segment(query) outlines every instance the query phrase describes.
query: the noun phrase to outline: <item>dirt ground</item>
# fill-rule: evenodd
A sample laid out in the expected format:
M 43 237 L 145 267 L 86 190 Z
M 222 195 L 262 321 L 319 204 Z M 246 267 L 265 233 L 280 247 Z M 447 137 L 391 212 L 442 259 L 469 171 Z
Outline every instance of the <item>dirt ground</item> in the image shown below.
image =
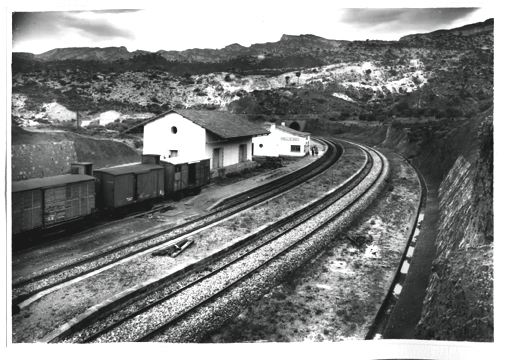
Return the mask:
M 409 221 L 415 216 L 417 203 L 420 195 L 415 171 L 396 155 L 387 153 L 392 167 L 392 175 L 386 190 L 351 228 L 345 233 L 336 235 L 335 245 L 322 252 L 319 257 L 300 269 L 284 282 L 229 322 L 219 331 L 209 337 L 206 342 L 264 342 L 323 341 L 357 340 L 364 338 L 390 285 L 402 255 L 409 233 Z

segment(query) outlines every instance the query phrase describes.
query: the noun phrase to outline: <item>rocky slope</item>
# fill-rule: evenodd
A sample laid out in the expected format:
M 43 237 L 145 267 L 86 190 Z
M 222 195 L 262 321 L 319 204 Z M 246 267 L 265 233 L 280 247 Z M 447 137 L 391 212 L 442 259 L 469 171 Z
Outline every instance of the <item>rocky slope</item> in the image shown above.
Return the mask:
M 431 116 L 441 118 L 451 118 L 474 115 L 490 106 L 493 92 L 493 21 L 473 25 L 465 32 L 459 29 L 405 37 L 397 42 L 371 41 L 336 41 L 310 35 L 291 36 L 286 34 L 277 42 L 253 45 L 249 47 L 233 44 L 222 49 L 192 49 L 181 52 L 129 52 L 124 48 L 106 48 L 102 49 L 80 48 L 56 49 L 40 55 L 26 54 L 13 54 L 13 112 L 20 124 L 28 126 L 39 119 L 50 121 L 57 120 L 44 113 L 49 104 L 57 103 L 72 112 L 79 111 L 87 122 L 95 121 L 99 113 L 114 110 L 135 118 L 135 113 L 157 113 L 172 108 L 184 107 L 228 109 L 235 112 L 257 114 L 320 114 L 324 118 L 337 120 L 352 119 L 383 121 L 394 116 Z M 24 96 L 26 101 L 16 101 Z
M 36 121 L 42 119 L 52 121 L 73 120 L 77 117 L 67 112 L 71 109 L 86 111 L 101 104 L 102 110 L 126 110 L 127 104 L 139 110 L 148 110 L 173 107 L 196 107 L 203 106 L 222 109 L 234 102 L 239 102 L 231 107 L 240 112 L 249 112 L 242 109 L 249 102 L 255 102 L 255 93 L 288 99 L 287 103 L 292 103 L 294 98 L 303 98 L 304 92 L 310 91 L 321 94 L 320 103 L 332 103 L 326 111 L 354 108 L 354 102 L 369 103 L 385 97 L 409 93 L 425 85 L 430 74 L 418 59 L 412 62 L 388 68 L 377 62 L 345 63 L 286 72 L 275 76 L 255 75 L 243 76 L 231 73 L 212 73 L 178 78 L 164 72 L 157 71 L 116 73 L 112 74 L 96 73 L 89 78 L 80 72 L 67 72 L 53 76 L 42 73 L 29 73 L 15 76 L 13 80 L 13 115 L 22 119 Z M 282 109 L 278 104 L 272 106 L 282 113 L 295 113 L 314 112 L 310 105 L 302 107 Z M 56 102 L 64 104 L 59 116 L 53 116 L 47 109 L 49 105 Z M 250 109 L 259 113 L 268 112 L 264 109 Z M 27 98 L 31 99 L 33 106 L 27 106 Z M 38 97 L 37 92 L 42 89 L 46 90 Z
M 433 264 L 433 269 L 425 299 L 422 317 L 418 325 L 417 337 L 424 339 L 462 340 L 471 341 L 494 341 L 493 300 L 493 152 L 492 115 L 481 124 L 479 136 L 481 140 L 478 158 L 473 161 L 460 156 L 441 184 L 439 191 L 440 205 L 440 218 L 436 240 L 437 254 Z

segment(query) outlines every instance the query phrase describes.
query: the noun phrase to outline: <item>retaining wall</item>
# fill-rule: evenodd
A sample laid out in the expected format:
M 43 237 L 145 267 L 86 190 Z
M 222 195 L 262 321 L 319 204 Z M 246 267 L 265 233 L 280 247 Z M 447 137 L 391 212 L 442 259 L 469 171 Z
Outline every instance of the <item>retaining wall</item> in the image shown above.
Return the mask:
M 70 172 L 70 164 L 77 161 L 77 157 L 75 147 L 73 141 L 63 141 L 59 142 L 53 142 L 37 144 L 30 144 L 12 145 L 11 149 L 12 169 L 11 179 L 14 181 L 65 174 Z

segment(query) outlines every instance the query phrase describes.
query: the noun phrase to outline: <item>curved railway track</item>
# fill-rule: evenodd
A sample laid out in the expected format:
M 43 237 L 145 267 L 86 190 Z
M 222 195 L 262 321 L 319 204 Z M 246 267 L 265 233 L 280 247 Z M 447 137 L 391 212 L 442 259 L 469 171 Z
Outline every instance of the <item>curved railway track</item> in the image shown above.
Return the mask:
M 49 335 L 45 340 L 52 342 L 103 342 L 126 341 L 180 341 L 178 336 L 172 337 L 166 334 L 167 328 L 169 333 L 181 323 L 219 299 L 243 285 L 267 268 L 278 262 L 312 238 L 320 230 L 339 220 L 365 199 L 372 189 L 378 187 L 387 175 L 388 167 L 386 160 L 381 154 L 371 149 L 367 149 L 367 159 L 356 173 L 339 187 L 300 210 L 248 237 L 238 246 L 229 249 L 218 258 L 211 259 L 205 270 L 198 271 L 175 282 L 158 281 L 156 287 L 150 286 L 149 290 L 141 288 L 92 313 Z
M 302 168 L 279 179 L 274 180 L 261 186 L 239 194 L 235 197 L 228 199 L 226 203 L 219 204 L 218 208 L 208 214 L 163 231 L 136 239 L 127 243 L 109 248 L 98 254 L 92 254 L 77 261 L 44 271 L 29 278 L 15 282 L 12 286 L 13 305 L 22 308 L 43 296 L 57 286 L 70 282 L 80 277 L 113 266 L 119 262 L 141 253 L 148 252 L 177 242 L 178 238 L 190 234 L 236 214 L 250 207 L 258 204 L 322 173 L 338 160 L 342 153 L 342 148 L 335 143 L 322 139 L 317 139 L 327 146 L 327 150 L 323 156 L 306 167 Z

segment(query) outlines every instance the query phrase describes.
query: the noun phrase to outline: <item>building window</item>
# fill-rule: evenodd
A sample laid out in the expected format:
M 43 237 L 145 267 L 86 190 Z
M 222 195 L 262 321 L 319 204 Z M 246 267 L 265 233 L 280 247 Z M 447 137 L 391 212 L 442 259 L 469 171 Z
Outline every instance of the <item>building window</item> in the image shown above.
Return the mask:
M 170 150 L 170 153 L 169 158 L 173 158 L 178 156 L 178 150 Z
M 243 162 L 247 161 L 247 149 L 246 144 L 240 144 L 239 147 L 239 162 Z
M 223 148 L 214 148 L 213 151 L 212 163 L 212 167 L 213 169 L 217 169 L 223 167 Z
M 176 126 L 172 126 L 171 128 L 171 132 L 174 134 L 176 134 L 178 130 Z
M 301 147 L 299 146 L 301 145 L 291 145 L 291 152 L 300 152 Z

